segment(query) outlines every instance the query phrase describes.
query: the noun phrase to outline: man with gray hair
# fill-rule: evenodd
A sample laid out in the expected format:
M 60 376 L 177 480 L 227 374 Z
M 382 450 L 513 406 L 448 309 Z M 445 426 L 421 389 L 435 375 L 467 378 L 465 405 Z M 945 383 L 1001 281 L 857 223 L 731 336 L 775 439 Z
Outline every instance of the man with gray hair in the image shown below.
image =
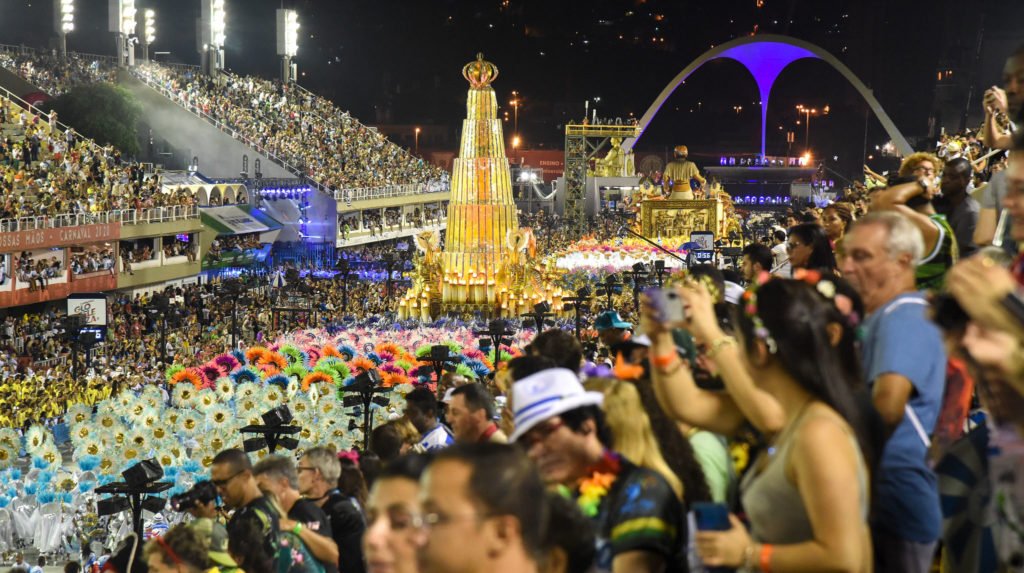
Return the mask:
M 280 531 L 290 531 L 299 537 L 317 560 L 322 563 L 327 573 L 336 572 L 339 555 L 338 546 L 332 537 L 330 524 L 324 511 L 312 501 L 302 497 L 298 489 L 298 479 L 295 463 L 289 458 L 270 454 L 254 466 L 253 471 L 257 483 L 261 491 L 266 495 L 273 498 L 281 508 L 286 516 L 279 519 Z
M 875 487 L 872 533 L 877 571 L 929 572 L 942 521 L 935 475 L 925 461 L 944 392 L 946 357 L 940 330 L 930 321 L 928 300 L 915 288 L 915 269 L 924 252 L 923 238 L 917 227 L 902 214 L 890 211 L 871 213 L 857 221 L 846 234 L 841 246 L 840 271 L 862 297 L 867 315 L 864 325 L 863 356 L 864 369 L 875 407 L 891 433 L 880 458 Z
M 337 486 L 341 473 L 341 466 L 335 450 L 325 447 L 316 447 L 308 450 L 300 459 L 296 468 L 299 493 L 322 509 L 328 518 L 332 535 L 339 553 L 338 568 L 341 573 L 365 573 L 365 566 L 362 549 L 362 539 L 366 526 L 362 511 L 353 499 L 341 493 Z

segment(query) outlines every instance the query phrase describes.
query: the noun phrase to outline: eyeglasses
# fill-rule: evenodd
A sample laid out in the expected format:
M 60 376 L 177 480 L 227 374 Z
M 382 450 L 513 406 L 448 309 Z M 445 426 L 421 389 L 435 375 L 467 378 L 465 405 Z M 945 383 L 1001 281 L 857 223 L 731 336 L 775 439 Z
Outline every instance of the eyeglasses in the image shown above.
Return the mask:
M 802 246 L 804 246 L 799 243 L 787 242 L 786 247 L 787 251 L 792 251 Z
M 531 449 L 536 444 L 544 441 L 552 434 L 565 425 L 563 421 L 559 420 L 551 420 L 546 423 L 537 425 L 521 436 L 517 442 L 527 451 Z
M 229 482 L 246 471 L 247 470 L 241 470 L 226 478 L 219 480 L 211 480 L 211 482 L 214 486 L 218 488 L 222 488 L 226 486 Z

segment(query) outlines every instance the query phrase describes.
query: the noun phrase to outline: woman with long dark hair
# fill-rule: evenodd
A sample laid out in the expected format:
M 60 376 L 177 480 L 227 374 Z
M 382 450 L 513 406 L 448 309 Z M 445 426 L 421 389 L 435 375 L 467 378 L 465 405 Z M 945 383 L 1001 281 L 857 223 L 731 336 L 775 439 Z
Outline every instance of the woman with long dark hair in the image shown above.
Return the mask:
M 853 328 L 835 302 L 836 287 L 828 278 L 808 278 L 804 281 L 774 279 L 745 294 L 737 319 L 738 338 L 727 337 L 716 327 L 707 289 L 692 281 L 678 291 L 689 304 L 687 326 L 708 348 L 708 355 L 720 365 L 732 363 L 751 373 L 756 371 L 752 386 L 731 386 L 728 394 L 711 395 L 696 388 L 686 364 L 669 354 L 674 348 L 668 326 L 657 322 L 654 308 L 644 305 L 643 329 L 652 339 L 655 390 L 665 410 L 685 422 L 700 426 L 708 422 L 724 433 L 736 432 L 747 418 L 755 419 L 764 402 L 772 401 L 782 413 L 782 423 L 742 484 L 742 500 L 751 524 L 750 532 L 733 516 L 730 531 L 697 533 L 697 548 L 707 566 L 751 567 L 778 572 L 812 570 L 870 571 L 873 562 L 867 519 L 870 460 L 874 459 L 864 414 L 854 393 L 861 384 L 856 361 L 842 355 L 852 351 Z M 700 413 L 682 403 L 694 400 L 700 402 Z
M 834 247 L 841 241 L 849 227 L 854 222 L 854 206 L 846 202 L 838 202 L 830 205 L 825 208 L 822 213 L 822 227 Z
M 823 228 L 819 225 L 811 223 L 804 223 L 792 227 L 789 231 L 787 246 L 789 261 L 794 272 L 798 269 L 814 269 L 835 276 L 837 275 L 837 265 L 832 246 L 828 236 Z

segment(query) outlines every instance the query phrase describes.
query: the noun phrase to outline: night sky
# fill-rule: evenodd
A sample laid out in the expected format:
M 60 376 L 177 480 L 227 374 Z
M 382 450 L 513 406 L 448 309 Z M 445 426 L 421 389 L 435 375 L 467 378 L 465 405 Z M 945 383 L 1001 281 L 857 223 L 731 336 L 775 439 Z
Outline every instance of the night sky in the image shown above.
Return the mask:
M 495 86 L 501 104 L 507 104 L 514 89 L 522 95 L 518 127 L 527 148 L 562 149 L 564 122 L 582 118 L 584 101 L 589 98 L 603 116 L 641 116 L 665 86 L 686 65 L 714 45 L 754 32 L 785 34 L 816 43 L 844 61 L 869 87 L 908 138 L 924 136 L 937 109 L 936 70 L 948 67 L 960 73 L 952 111 L 938 112 L 947 128 L 956 130 L 970 84 L 981 87 L 997 83 L 1004 55 L 1019 39 L 1011 23 L 1024 21 L 1024 3 L 987 0 L 589 0 L 228 0 L 226 62 L 233 72 L 276 77 L 274 8 L 296 8 L 301 24 L 298 61 L 301 85 L 328 97 L 368 124 L 424 125 L 447 134 L 454 149 L 468 88 L 459 71 L 479 50 L 502 71 Z M 757 152 L 759 145 L 759 112 L 754 79 L 736 62 L 718 61 L 705 65 L 673 95 L 639 143 L 638 150 L 661 151 L 684 142 L 701 163 L 716 162 L 719 154 Z M 840 157 L 834 163 L 843 173 L 857 173 L 863 157 L 887 139 L 876 120 L 865 121 L 866 106 L 841 75 L 822 62 L 801 61 L 786 69 L 777 83 L 768 114 L 768 153 L 786 154 L 785 131 L 796 131 L 795 154 L 803 150 L 805 132 L 795 105 L 830 106 L 830 116 L 811 119 L 810 145 L 816 157 Z M 157 10 L 157 51 L 169 51 L 164 60 L 198 64 L 195 35 L 199 0 L 138 0 L 137 8 Z M 52 31 L 51 0 L 0 0 L 0 43 L 46 46 Z M 111 55 L 115 43 L 107 28 L 107 0 L 76 0 L 76 31 L 68 37 L 69 50 Z

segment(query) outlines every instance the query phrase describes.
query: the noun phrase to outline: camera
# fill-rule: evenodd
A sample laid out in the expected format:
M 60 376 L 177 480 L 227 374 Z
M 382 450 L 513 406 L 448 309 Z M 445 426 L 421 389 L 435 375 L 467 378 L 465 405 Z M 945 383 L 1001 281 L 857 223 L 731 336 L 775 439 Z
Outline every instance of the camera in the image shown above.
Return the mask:
M 198 482 L 189 490 L 184 493 L 172 496 L 169 501 L 171 508 L 177 512 L 185 512 L 196 507 L 197 505 L 208 503 L 217 499 L 218 494 L 215 486 L 209 480 L 203 480 Z

